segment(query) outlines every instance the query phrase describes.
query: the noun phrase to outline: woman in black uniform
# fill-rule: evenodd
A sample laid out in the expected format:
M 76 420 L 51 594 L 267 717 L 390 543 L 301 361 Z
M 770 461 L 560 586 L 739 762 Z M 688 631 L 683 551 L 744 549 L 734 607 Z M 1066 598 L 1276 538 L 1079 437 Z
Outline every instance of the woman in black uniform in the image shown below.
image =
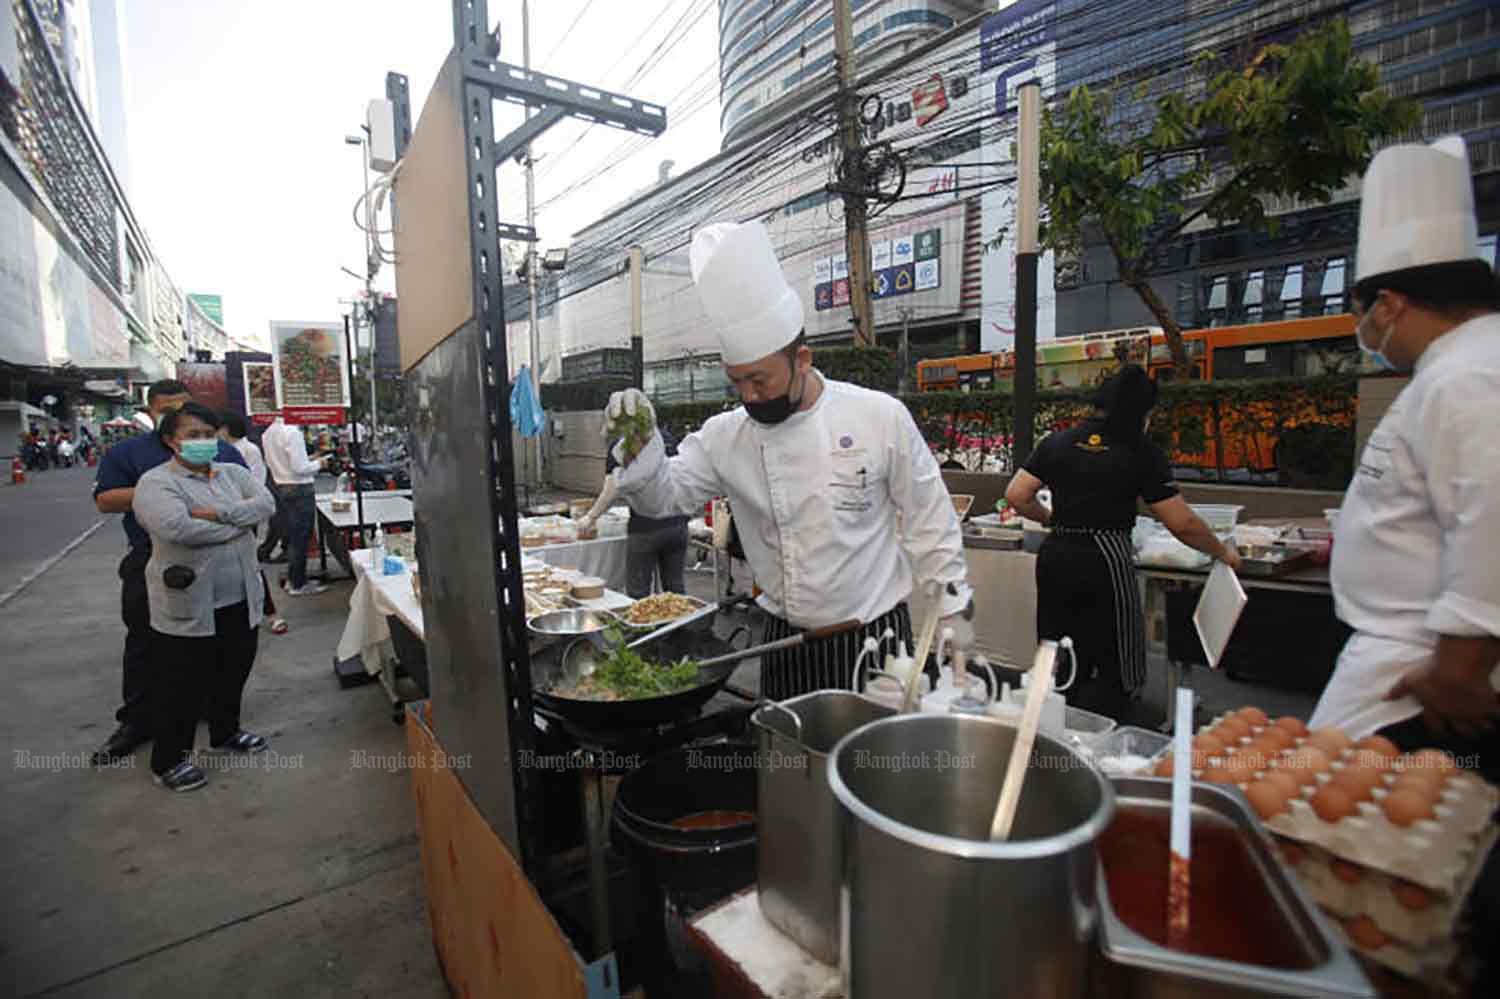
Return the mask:
M 1235 546 L 1223 544 L 1177 493 L 1166 454 L 1144 436 L 1148 416 L 1157 399 L 1157 386 L 1140 366 L 1129 365 L 1101 384 L 1095 397 L 1096 414 L 1078 426 L 1048 435 L 1008 486 L 1006 498 L 1023 516 L 1050 524 L 1052 531 L 1039 552 L 1036 568 L 1038 637 L 1044 639 L 1073 638 L 1079 673 L 1065 696 L 1072 705 L 1119 719 L 1146 681 L 1144 618 L 1135 572 L 1131 537 L 1139 497 L 1180 541 L 1235 568 L 1240 562 Z M 1053 509 L 1049 511 L 1035 497 L 1044 486 L 1052 490 Z

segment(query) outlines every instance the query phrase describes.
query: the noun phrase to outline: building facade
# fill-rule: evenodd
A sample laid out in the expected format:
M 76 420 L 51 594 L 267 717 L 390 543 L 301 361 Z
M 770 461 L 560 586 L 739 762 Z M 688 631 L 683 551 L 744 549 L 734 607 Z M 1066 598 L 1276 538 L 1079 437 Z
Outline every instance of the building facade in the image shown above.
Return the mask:
M 833 77 L 835 52 L 833 17 L 827 0 L 719 0 L 719 54 L 721 129 L 726 149 L 775 124 Z M 944 33 L 993 4 L 980 0 L 851 0 L 851 36 L 857 66 L 869 67 L 902 55 L 930 38 Z

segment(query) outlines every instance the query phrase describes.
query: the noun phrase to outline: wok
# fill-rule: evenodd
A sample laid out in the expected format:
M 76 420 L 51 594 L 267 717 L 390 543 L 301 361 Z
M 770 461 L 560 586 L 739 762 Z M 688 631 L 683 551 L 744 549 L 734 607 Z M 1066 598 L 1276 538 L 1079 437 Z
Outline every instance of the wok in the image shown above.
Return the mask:
M 552 686 L 561 682 L 563 650 L 555 647 L 542 656 L 533 657 L 531 670 L 533 700 L 535 704 L 584 729 L 602 731 L 656 726 L 691 716 L 723 687 L 734 670 L 712 668 L 700 672 L 697 685 L 667 695 L 618 701 L 598 701 L 566 697 L 550 692 Z M 705 658 L 731 653 L 742 632 L 748 638 L 748 629 L 740 627 L 727 639 L 716 637 L 706 620 L 701 628 L 684 628 L 665 636 L 653 643 L 651 658 L 663 661 L 672 661 L 682 657 Z

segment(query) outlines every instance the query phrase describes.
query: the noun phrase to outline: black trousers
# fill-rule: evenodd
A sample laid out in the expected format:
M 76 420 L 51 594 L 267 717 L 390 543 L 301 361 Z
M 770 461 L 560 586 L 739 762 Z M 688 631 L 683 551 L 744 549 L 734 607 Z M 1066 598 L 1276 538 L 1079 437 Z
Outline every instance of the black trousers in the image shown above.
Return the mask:
M 654 577 L 659 573 L 663 592 L 685 594 L 685 561 L 687 556 L 688 538 L 687 526 L 685 522 L 678 525 L 655 530 L 630 533 L 627 539 L 627 591 L 632 598 L 640 599 L 650 595 Z
M 1069 705 L 1120 720 L 1145 683 L 1144 613 L 1136 580 L 1128 532 L 1072 532 L 1060 528 L 1043 543 L 1036 562 L 1037 600 L 1037 629 L 1039 639 L 1072 638 L 1078 671 L 1064 695 Z
M 192 749 L 200 711 L 208 717 L 211 745 L 226 741 L 240 729 L 241 696 L 258 650 L 258 629 L 250 625 L 247 601 L 215 610 L 216 635 L 209 637 L 180 637 L 152 631 L 153 682 L 152 693 L 154 739 L 151 762 L 153 772 L 163 774 L 183 760 Z
M 761 660 L 761 695 L 778 701 L 823 689 L 849 689 L 855 663 L 867 636 L 879 639 L 887 628 L 895 632 L 896 642 L 904 642 L 909 652 L 915 653 L 909 607 L 904 601 L 857 631 L 813 641 L 791 649 L 768 653 Z M 762 640 L 770 642 L 797 634 L 799 630 L 780 618 L 770 617 Z M 883 658 L 873 664 L 877 668 L 883 665 Z
M 151 554 L 150 545 L 133 546 L 119 563 L 118 572 L 121 583 L 121 613 L 126 632 L 122 663 L 122 703 L 115 715 L 117 722 L 130 725 L 142 733 L 150 734 L 152 722 L 149 690 L 151 678 L 150 653 L 152 634 L 145 568 Z
M 268 477 L 266 484 L 275 500 L 275 512 L 268 523 L 266 537 L 257 550 L 260 561 L 267 561 L 272 557 L 277 546 L 281 545 L 285 549 L 287 534 L 287 515 L 285 506 L 279 490 Z

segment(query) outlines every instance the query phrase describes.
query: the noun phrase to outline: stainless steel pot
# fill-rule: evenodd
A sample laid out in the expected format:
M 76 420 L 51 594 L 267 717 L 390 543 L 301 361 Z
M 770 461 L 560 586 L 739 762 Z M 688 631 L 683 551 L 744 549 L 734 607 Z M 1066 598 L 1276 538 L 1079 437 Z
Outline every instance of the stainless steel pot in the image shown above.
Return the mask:
M 893 715 L 895 710 L 850 691 L 826 689 L 765 706 L 750 717 L 757 738 L 759 823 L 758 902 L 767 919 L 816 958 L 831 966 L 839 964 L 839 900 L 841 872 L 837 819 L 838 807 L 828 782 L 828 755 L 840 739 L 866 724 Z
M 863 999 L 902 997 L 1048 996 L 1063 999 L 1086 994 L 1096 918 L 1096 841 L 1113 816 L 1114 794 L 1107 781 L 1063 743 L 1038 734 L 1009 842 L 991 842 L 987 835 L 1017 730 L 1005 722 L 980 715 L 902 715 L 867 725 L 838 742 L 830 760 L 829 782 L 838 801 L 844 857 L 841 900 L 842 966 L 846 994 Z

